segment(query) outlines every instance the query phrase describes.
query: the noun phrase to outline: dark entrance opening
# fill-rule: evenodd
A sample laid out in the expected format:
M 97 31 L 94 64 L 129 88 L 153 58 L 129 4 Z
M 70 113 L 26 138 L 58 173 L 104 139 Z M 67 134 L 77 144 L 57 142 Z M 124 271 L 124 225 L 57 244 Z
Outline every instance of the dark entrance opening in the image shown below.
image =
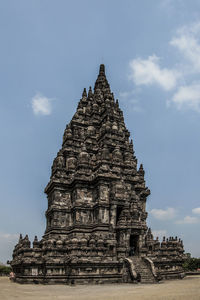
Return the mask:
M 130 235 L 130 247 L 129 256 L 137 255 L 139 251 L 138 246 L 139 239 L 139 235 Z
M 116 225 L 118 223 L 120 216 L 122 212 L 123 207 L 121 206 L 117 206 L 116 217 Z

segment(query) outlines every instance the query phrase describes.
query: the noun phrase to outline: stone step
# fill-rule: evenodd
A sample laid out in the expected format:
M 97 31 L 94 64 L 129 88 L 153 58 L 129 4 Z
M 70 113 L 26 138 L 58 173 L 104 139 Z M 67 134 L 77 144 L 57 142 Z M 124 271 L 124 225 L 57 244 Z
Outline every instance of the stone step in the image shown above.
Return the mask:
M 143 258 L 134 257 L 132 257 L 130 258 L 135 268 L 136 273 L 141 275 L 141 283 L 155 283 L 156 281 L 149 267 L 142 259 Z

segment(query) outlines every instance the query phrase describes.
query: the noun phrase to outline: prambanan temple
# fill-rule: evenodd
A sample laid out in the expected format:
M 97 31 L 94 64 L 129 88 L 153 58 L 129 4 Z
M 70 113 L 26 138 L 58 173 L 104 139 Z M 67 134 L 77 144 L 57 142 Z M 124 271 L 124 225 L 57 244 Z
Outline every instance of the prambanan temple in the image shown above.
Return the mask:
M 50 180 L 45 189 L 48 200 L 48 207 L 46 213 L 46 229 L 41 241 L 35 237 L 32 246 L 27 234 L 24 238 L 20 235 L 19 241 L 14 250 L 11 265 L 16 275 L 16 281 L 20 283 L 62 283 L 66 284 L 109 283 L 154 283 L 161 279 L 180 278 L 184 276 L 182 265 L 185 258 L 182 241 L 176 237 L 163 238 L 162 242 L 154 238 L 146 223 L 147 216 L 146 207 L 146 201 L 151 191 L 146 187 L 144 177 L 145 173 L 142 165 L 138 166 L 130 134 L 125 125 L 123 113 L 114 97 L 106 78 L 104 65 L 100 65 L 99 73 L 93 90 L 89 87 L 88 94 L 85 88 L 78 104 L 76 112 L 64 131 L 62 147 L 53 162 Z

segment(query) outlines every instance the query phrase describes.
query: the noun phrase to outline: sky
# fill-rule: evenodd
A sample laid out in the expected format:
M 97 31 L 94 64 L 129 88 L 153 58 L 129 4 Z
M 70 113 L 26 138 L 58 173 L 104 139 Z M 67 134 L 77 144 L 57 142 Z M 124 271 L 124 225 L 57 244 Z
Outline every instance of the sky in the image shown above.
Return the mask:
M 199 194 L 200 138 L 200 2 L 196 0 L 133 0 L 111 0 L 107 1 L 87 0 L 29 0 L 7 1 L 0 0 L 0 138 L 1 142 L 0 153 L 1 160 L 0 201 L 0 261 L 5 263 L 12 255 L 12 250 L 18 239 L 19 233 L 28 234 L 31 239 L 36 235 L 41 238 L 45 229 L 45 211 L 47 207 L 47 200 L 43 190 L 49 181 L 52 162 L 61 146 L 63 133 L 66 125 L 71 120 L 81 96 L 84 87 L 94 86 L 100 64 L 105 63 L 107 78 L 123 112 L 126 125 L 130 132 L 138 162 L 144 164 L 146 184 L 152 192 L 147 200 L 148 222 L 155 236 L 177 236 L 184 240 L 185 250 L 196 257 L 200 257 L 200 198 Z

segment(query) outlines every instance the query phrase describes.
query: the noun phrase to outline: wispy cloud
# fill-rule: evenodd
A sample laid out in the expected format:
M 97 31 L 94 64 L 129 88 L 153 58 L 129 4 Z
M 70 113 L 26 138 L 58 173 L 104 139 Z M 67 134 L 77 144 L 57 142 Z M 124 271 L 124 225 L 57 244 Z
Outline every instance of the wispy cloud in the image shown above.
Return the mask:
M 200 83 L 198 84 L 193 84 L 185 86 L 180 86 L 176 92 L 172 97 L 172 101 L 176 106 L 179 110 L 182 109 L 187 109 L 189 108 L 198 112 L 200 112 Z
M 200 22 L 196 22 L 188 26 L 184 26 L 178 29 L 175 36 L 174 36 L 170 42 L 170 45 L 174 46 L 180 53 L 180 54 L 184 56 L 186 60 L 190 63 L 190 71 L 195 72 L 200 72 L 200 44 L 199 40 L 200 32 Z
M 19 236 L 18 234 L 14 234 L 2 232 L 0 232 L 0 262 L 1 260 L 4 264 L 8 261 L 7 260 L 11 258 L 13 249 L 19 238 Z
M 167 231 L 165 230 L 153 230 L 152 233 L 155 239 L 155 237 L 158 237 L 160 239 L 164 238 L 163 237 L 163 236 L 167 236 Z
M 195 214 L 200 214 L 200 207 L 199 207 L 192 209 L 192 212 Z
M 121 101 L 128 107 L 128 109 L 134 112 L 142 112 L 143 110 L 138 99 L 139 88 L 137 88 L 129 92 L 120 92 L 119 96 Z
M 195 82 L 190 78 L 192 73 L 194 76 L 195 74 L 199 76 L 200 70 L 200 22 L 196 22 L 191 24 L 187 26 L 183 26 L 177 30 L 175 35 L 170 42 L 170 45 L 174 47 L 178 50 L 182 58 L 183 58 L 182 63 L 181 70 L 184 76 L 185 83 L 187 84 L 179 86 L 177 90 L 172 97 L 171 102 L 175 104 L 178 110 L 185 109 L 191 109 L 197 112 L 200 112 L 200 82 Z
M 52 105 L 51 103 L 52 99 L 46 97 L 39 93 L 38 93 L 31 99 L 33 112 L 36 115 L 50 115 L 52 112 Z
M 182 73 L 183 71 L 185 81 L 189 83 L 179 86 L 177 90 L 172 97 L 171 103 L 174 103 L 179 110 L 184 109 L 191 109 L 195 111 L 200 112 L 200 82 L 195 82 L 191 81 L 190 77 L 191 73 L 198 75 L 200 72 L 200 22 L 196 22 L 191 24 L 187 26 L 184 26 L 178 29 L 175 35 L 170 42 L 170 46 L 171 45 L 177 49 L 184 59 L 182 63 Z
M 0 241 L 4 240 L 13 241 L 14 240 L 15 241 L 18 237 L 19 239 L 19 235 L 17 234 L 4 233 L 0 232 Z
M 179 110 L 192 110 L 200 113 L 200 80 L 194 82 L 194 76 L 199 76 L 200 70 L 200 21 L 177 29 L 173 37 L 169 42 L 169 45 L 179 52 L 179 61 L 171 68 L 164 66 L 162 68 L 160 57 L 154 54 L 145 58 L 135 58 L 129 62 L 130 72 L 129 78 L 131 79 L 135 86 L 139 86 L 146 85 L 144 86 L 156 85 L 158 86 L 168 93 L 166 100 L 167 106 L 173 105 L 175 107 Z M 166 1 L 162 2 L 169 5 L 172 1 Z
M 179 15 L 183 17 L 185 17 L 184 13 L 185 9 L 185 1 L 181 0 L 160 0 L 159 2 L 159 6 L 162 10 L 166 14 L 172 18 L 173 18 L 175 14 L 176 18 Z M 177 8 L 178 5 L 178 10 Z
M 153 217 L 159 220 L 163 221 L 173 219 L 176 215 L 176 210 L 173 208 L 170 207 L 164 210 L 165 209 L 152 209 L 150 212 Z
M 148 59 L 143 59 L 139 58 L 131 60 L 130 63 L 130 69 L 131 71 L 130 78 L 135 84 L 136 85 L 149 85 L 156 84 L 158 85 L 162 88 L 167 91 L 171 90 L 176 87 L 178 77 L 180 76 L 177 70 L 171 70 L 167 68 L 161 68 L 159 64 L 160 60 L 160 58 L 155 55 L 153 55 L 148 57 Z
M 200 223 L 200 219 L 196 217 L 190 216 L 186 216 L 181 220 L 179 220 L 174 223 L 179 224 L 195 224 Z

